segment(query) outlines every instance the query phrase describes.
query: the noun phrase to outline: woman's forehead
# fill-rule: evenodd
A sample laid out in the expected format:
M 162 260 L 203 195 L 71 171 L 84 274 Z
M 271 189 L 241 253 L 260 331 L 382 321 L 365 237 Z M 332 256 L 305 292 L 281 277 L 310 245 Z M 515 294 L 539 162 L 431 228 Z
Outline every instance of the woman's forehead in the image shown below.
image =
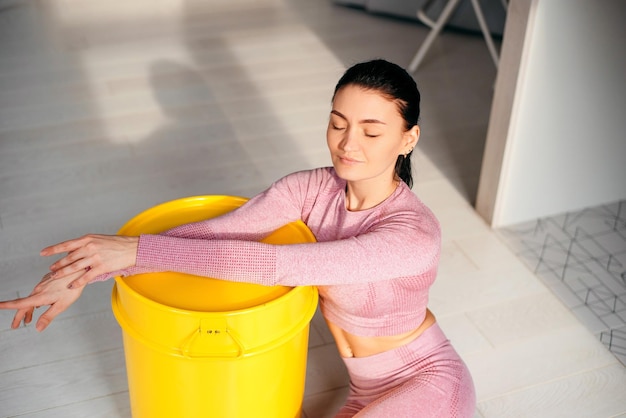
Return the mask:
M 365 89 L 361 87 L 353 85 L 347 85 L 338 91 L 334 98 L 332 105 L 331 113 L 346 119 L 350 118 L 354 118 L 366 120 L 377 120 L 382 121 L 394 117 L 401 118 L 396 102 L 383 93 L 373 89 Z

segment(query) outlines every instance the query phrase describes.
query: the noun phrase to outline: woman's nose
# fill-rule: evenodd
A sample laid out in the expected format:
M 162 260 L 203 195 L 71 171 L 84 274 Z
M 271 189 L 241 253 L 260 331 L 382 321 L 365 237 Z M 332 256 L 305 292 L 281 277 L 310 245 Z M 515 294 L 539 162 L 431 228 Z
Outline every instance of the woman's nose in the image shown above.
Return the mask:
M 359 146 L 358 143 L 358 139 L 355 132 L 351 129 L 347 129 L 342 140 L 340 144 L 341 149 L 345 151 L 353 151 L 358 150 Z

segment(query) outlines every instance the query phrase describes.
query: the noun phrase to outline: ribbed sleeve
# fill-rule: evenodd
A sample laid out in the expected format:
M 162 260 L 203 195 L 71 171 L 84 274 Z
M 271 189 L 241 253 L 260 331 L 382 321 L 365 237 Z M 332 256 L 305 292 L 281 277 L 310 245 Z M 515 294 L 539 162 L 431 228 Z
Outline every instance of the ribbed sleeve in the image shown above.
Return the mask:
M 438 251 L 411 252 L 417 247 L 401 240 L 401 235 L 394 239 L 394 234 L 385 235 L 372 233 L 367 235 L 337 241 L 309 244 L 275 245 L 235 240 L 198 240 L 155 235 L 144 235 L 140 237 L 136 266 L 145 270 L 160 271 L 173 271 L 233 281 L 269 285 L 341 285 L 389 280 L 399 277 L 417 276 L 431 269 L 438 260 Z M 437 248 L 430 244 L 424 248 Z
M 276 263 L 275 246 L 256 242 L 232 240 L 198 240 L 156 235 L 141 235 L 139 242 L 136 266 L 147 270 L 158 271 L 173 271 L 233 281 L 272 285 L 276 284 Z

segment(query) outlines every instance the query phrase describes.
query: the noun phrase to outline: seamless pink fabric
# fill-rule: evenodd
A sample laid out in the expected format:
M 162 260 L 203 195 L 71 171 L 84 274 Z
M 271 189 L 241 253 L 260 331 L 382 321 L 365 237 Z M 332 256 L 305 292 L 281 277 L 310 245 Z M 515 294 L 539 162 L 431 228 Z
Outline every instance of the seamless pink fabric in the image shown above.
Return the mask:
M 434 324 L 415 340 L 407 345 L 369 357 L 361 358 L 343 358 L 350 376 L 350 391 L 347 401 L 335 418 L 381 418 L 385 417 L 404 418 L 433 418 L 470 417 L 474 415 L 476 401 L 473 381 L 465 364 L 451 345 L 438 325 Z

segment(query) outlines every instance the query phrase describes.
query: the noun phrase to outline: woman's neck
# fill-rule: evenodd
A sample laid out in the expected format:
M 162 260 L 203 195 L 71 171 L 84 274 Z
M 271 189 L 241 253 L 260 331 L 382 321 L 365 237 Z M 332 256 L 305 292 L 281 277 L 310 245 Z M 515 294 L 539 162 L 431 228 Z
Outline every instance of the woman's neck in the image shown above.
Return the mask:
M 346 203 L 346 209 L 349 211 L 357 211 L 369 209 L 378 205 L 388 198 L 396 190 L 401 180 L 395 177 L 393 179 L 382 181 L 378 179 L 372 180 L 353 182 L 347 182 L 345 199 Z

